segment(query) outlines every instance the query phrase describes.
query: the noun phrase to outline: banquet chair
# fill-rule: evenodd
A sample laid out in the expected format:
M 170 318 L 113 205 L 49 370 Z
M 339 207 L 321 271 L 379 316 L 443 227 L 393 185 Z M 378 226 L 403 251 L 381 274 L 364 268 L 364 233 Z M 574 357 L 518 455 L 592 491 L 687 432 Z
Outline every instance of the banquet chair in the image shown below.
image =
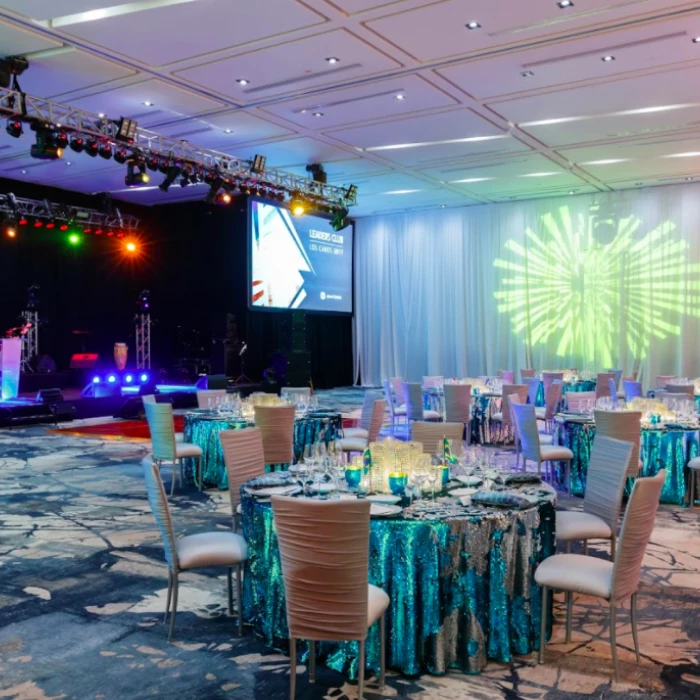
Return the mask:
M 381 398 L 374 391 L 366 391 L 363 398 L 363 402 L 358 426 L 354 428 L 343 428 L 343 438 L 354 438 L 358 437 L 364 439 L 368 438 L 374 405 L 374 402 Z
M 610 397 L 614 406 L 618 406 L 618 396 L 616 387 L 614 379 L 610 379 L 608 380 L 610 395 Z
M 288 464 L 292 462 L 294 449 L 294 428 L 296 407 L 292 406 L 259 406 L 254 406 L 255 425 L 260 429 L 262 440 L 265 464 Z
M 302 395 L 307 397 L 311 397 L 311 390 L 310 386 L 305 386 L 303 387 L 283 387 L 280 392 L 280 396 Z
M 519 403 L 524 404 L 527 399 L 527 385 L 504 384 L 502 388 L 502 392 L 501 411 L 493 414 L 490 421 L 500 423 L 503 437 L 503 444 L 505 444 L 513 424 L 508 397 L 513 394 L 517 394 L 519 398 Z
M 694 401 L 695 395 L 695 388 L 694 384 L 667 384 L 665 388 L 668 393 L 671 394 L 682 395 L 689 400 Z
M 423 402 L 422 386 L 418 383 L 403 383 L 403 394 L 406 400 L 406 414 L 408 422 L 428 420 L 441 420 L 441 415 L 436 411 L 429 409 L 424 409 Z
M 536 369 L 532 368 L 524 368 L 520 370 L 521 378 L 521 383 L 526 383 L 525 380 L 534 378 L 536 375 Z
M 445 381 L 445 376 L 422 376 L 422 384 L 424 388 L 435 388 L 444 385 Z
M 358 437 L 346 437 L 336 441 L 336 447 L 344 452 L 363 452 L 373 442 L 377 440 L 382 426 L 386 409 L 386 401 L 383 399 L 375 399 L 373 405 L 371 418 L 367 436 L 366 438 Z
M 228 392 L 224 389 L 216 389 L 214 390 L 199 390 L 196 392 L 198 407 L 199 409 L 209 408 L 208 403 L 210 399 L 215 402 L 224 399 Z
M 382 381 L 386 400 L 390 415 L 390 431 L 392 436 L 394 435 L 395 427 L 395 423 L 397 418 L 403 417 L 405 422 L 407 422 L 406 411 L 405 405 L 401 406 L 397 406 L 394 402 L 392 394 L 391 386 L 388 380 Z
M 423 454 L 435 455 L 436 451 L 438 441 L 445 439 L 461 442 L 463 437 L 464 429 L 464 424 L 443 422 L 438 423 L 434 422 L 415 421 L 412 425 L 412 440 L 422 444 L 423 448 Z
M 222 430 L 219 434 L 227 475 L 228 487 L 232 510 L 233 531 L 238 532 L 238 522 L 241 512 L 241 487 L 249 480 L 265 474 L 265 464 L 261 432 L 259 428 L 250 428 L 231 430 Z
M 567 552 L 570 552 L 572 541 L 583 541 L 586 555 L 589 540 L 610 540 L 610 558 L 614 561 L 620 511 L 626 477 L 629 472 L 634 449 L 634 443 L 597 434 L 593 442 L 587 475 L 583 511 L 557 511 L 555 515 L 555 531 L 557 541 L 565 542 Z
M 405 407 L 406 401 L 406 396 L 404 390 L 404 380 L 401 378 L 394 378 L 390 380 L 394 395 L 394 402 L 397 407 Z
M 676 375 L 657 375 L 656 379 L 656 383 L 654 388 L 665 388 L 668 383 L 673 383 L 676 378 Z
M 562 380 L 554 380 L 550 385 L 546 397 L 546 402 L 544 407 L 536 407 L 535 411 L 537 419 L 545 421 L 545 432 L 552 432 L 551 428 L 554 417 L 558 411 L 562 400 L 563 384 Z
M 613 378 L 615 389 L 615 394 L 618 391 L 623 372 L 622 369 L 609 368 L 605 372 L 613 374 Z
M 512 419 L 513 430 L 516 455 L 516 468 L 519 467 L 520 457 L 522 450 L 521 442 L 518 430 L 517 420 L 512 407 L 514 403 L 521 403 L 521 397 L 517 394 L 510 394 L 508 397 L 508 401 L 510 405 L 510 411 Z M 540 443 L 549 445 L 553 444 L 553 435 L 538 433 L 539 437 Z
M 465 426 L 467 443 L 471 442 L 472 397 L 472 386 L 469 384 L 446 384 L 444 388 L 445 412 L 445 421 L 453 423 L 460 423 Z
M 642 466 L 640 458 L 641 430 L 641 411 L 608 411 L 596 409 L 594 413 L 596 429 L 594 443 L 598 436 L 604 436 L 633 443 L 633 449 L 626 477 L 636 478 Z
M 237 589 L 239 593 L 238 602 L 238 621 L 239 635 L 242 629 L 242 608 L 240 568 L 242 563 L 248 559 L 248 547 L 242 536 L 229 531 L 214 531 L 198 533 L 175 539 L 172 520 L 158 466 L 154 463 L 145 463 L 143 467 L 149 504 L 162 537 L 166 561 L 168 565 L 168 590 L 164 623 L 171 614 L 168 641 L 172 641 L 178 602 L 178 577 L 180 572 L 197 568 L 226 567 L 228 576 L 228 613 L 233 616 L 232 593 L 232 568 L 236 567 Z
M 610 379 L 614 379 L 614 373 L 597 373 L 595 393 L 596 401 L 600 398 L 611 397 L 611 389 L 609 381 Z
M 552 556 L 544 560 L 535 571 L 535 579 L 542 589 L 542 607 L 539 658 L 539 664 L 544 663 L 545 642 L 547 625 L 548 594 L 550 590 L 565 591 L 567 600 L 566 643 L 570 642 L 573 593 L 602 598 L 609 602 L 609 616 L 610 640 L 615 682 L 619 680 L 616 638 L 617 603 L 631 597 L 630 608 L 632 633 L 636 658 L 639 664 L 640 658 L 636 619 L 636 606 L 642 562 L 653 530 L 661 492 L 665 479 L 665 471 L 661 470 L 656 476 L 636 480 L 626 510 L 620 535 L 618 552 L 615 561 L 607 561 L 591 556 L 566 553 Z
M 550 484 L 553 480 L 552 462 L 559 461 L 566 463 L 566 481 L 569 493 L 571 492 L 570 481 L 570 467 L 573 456 L 572 451 L 565 447 L 544 444 L 540 442 L 534 406 L 521 403 L 512 406 L 522 447 L 523 469 L 527 471 L 527 460 L 536 462 L 538 474 L 541 474 L 541 463 L 550 463 Z
M 177 441 L 174 425 L 172 404 L 168 403 L 155 403 L 145 402 L 144 408 L 152 440 L 152 458 L 159 468 L 164 460 L 172 462 L 172 469 L 171 496 L 174 492 L 177 470 L 175 464 L 179 465 L 180 475 L 180 484 L 182 487 L 182 479 L 183 459 L 188 457 L 196 459 L 197 467 L 197 477 L 199 490 L 202 491 L 202 449 L 194 444 Z
M 642 397 L 642 387 L 641 382 L 639 382 L 632 380 L 623 379 L 624 395 L 625 402 L 629 402 L 635 398 Z
M 584 402 L 592 401 L 595 402 L 595 391 L 585 392 L 577 392 L 569 391 L 566 395 L 566 401 L 567 409 L 571 411 L 581 411 Z
M 688 506 L 691 508 L 695 508 L 696 492 L 697 481 L 700 474 L 700 457 L 695 457 L 689 461 L 687 466 L 689 470 L 689 501 Z
M 515 384 L 515 372 L 508 370 L 499 370 L 499 376 L 504 384 Z
M 357 641 L 359 645 L 357 699 L 363 699 L 365 666 L 365 645 L 368 629 L 379 620 L 380 658 L 379 687 L 383 690 L 385 678 L 385 627 L 384 614 L 390 603 L 389 597 L 383 590 L 368 583 L 369 561 L 370 502 L 365 500 L 321 501 L 274 496 L 271 500 L 277 534 L 285 593 L 290 647 L 290 698 L 294 700 L 296 692 L 297 640 L 304 639 L 309 642 L 309 680 L 315 681 L 315 641 Z
M 542 372 L 542 378 L 545 401 L 548 394 L 549 388 L 551 384 L 554 380 L 558 380 L 563 381 L 564 377 L 564 372 Z
M 539 378 L 533 377 L 528 380 L 527 385 L 528 386 L 527 403 L 536 406 L 537 398 L 539 392 L 540 382 Z
M 157 401 L 155 394 L 145 394 L 140 396 L 143 404 L 150 403 L 156 403 Z M 184 434 L 181 432 L 176 432 L 175 435 L 176 442 L 180 443 L 184 442 Z M 144 416 L 145 414 L 145 408 L 144 410 Z

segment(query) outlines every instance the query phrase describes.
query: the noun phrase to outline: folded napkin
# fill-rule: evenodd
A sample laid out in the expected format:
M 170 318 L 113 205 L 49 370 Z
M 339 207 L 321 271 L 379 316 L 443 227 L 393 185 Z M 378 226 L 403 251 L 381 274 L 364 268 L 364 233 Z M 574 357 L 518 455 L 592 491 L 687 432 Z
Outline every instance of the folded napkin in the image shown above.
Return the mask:
M 542 483 L 541 477 L 539 475 L 532 473 L 515 473 L 506 475 L 502 479 L 503 483 L 507 485 L 513 485 L 533 483 Z
M 531 508 L 533 503 L 513 492 L 509 492 L 503 491 L 499 492 L 493 491 L 481 491 L 472 495 L 471 499 L 472 503 L 477 503 L 488 506 L 505 508 L 509 508 L 521 510 Z
M 254 478 L 247 482 L 244 486 L 246 488 L 250 491 L 255 491 L 261 489 L 265 489 L 276 486 L 290 485 L 296 482 L 286 471 L 285 473 L 271 474 Z

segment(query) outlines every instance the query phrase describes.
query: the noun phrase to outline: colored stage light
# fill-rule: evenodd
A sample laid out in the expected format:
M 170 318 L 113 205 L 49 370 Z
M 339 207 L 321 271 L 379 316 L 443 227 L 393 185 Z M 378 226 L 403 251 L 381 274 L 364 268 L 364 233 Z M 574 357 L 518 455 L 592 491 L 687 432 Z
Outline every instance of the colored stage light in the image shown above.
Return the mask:
M 142 162 L 137 162 L 133 160 L 129 160 L 127 163 L 127 174 L 125 177 L 125 183 L 127 187 L 137 187 L 148 184 L 150 181 L 150 177 L 146 171 L 146 165 Z
M 125 251 L 132 254 L 137 252 L 138 251 L 138 247 L 136 243 L 136 242 L 130 240 L 125 242 L 124 247 Z
M 126 163 L 128 156 L 127 151 L 123 149 L 119 149 L 114 154 L 114 159 L 118 164 L 122 164 Z
M 162 183 L 158 186 L 162 191 L 167 192 L 169 188 L 178 176 L 180 174 L 181 168 L 177 166 L 173 165 L 167 167 L 166 176 Z
M 76 138 L 71 141 L 69 145 L 71 149 L 75 152 L 79 153 L 85 150 L 85 143 L 84 139 L 80 138 Z
M 19 120 L 8 120 L 6 127 L 6 130 L 9 135 L 15 138 L 19 138 L 23 133 L 22 124 Z
M 306 211 L 306 203 L 301 197 L 300 192 L 295 192 L 292 197 L 290 201 L 290 205 L 291 213 L 295 216 L 302 216 Z
M 108 374 L 106 378 L 108 383 L 112 384 L 116 383 L 118 378 L 115 374 Z
M 48 229 L 52 229 L 55 228 L 55 224 L 54 222 L 50 222 L 46 224 L 46 228 Z
M 144 372 L 139 375 L 139 381 L 143 384 L 147 383 L 149 380 L 149 374 Z
M 113 154 L 112 148 L 109 144 L 105 144 L 99 148 L 99 154 L 102 158 L 107 160 L 111 158 Z
M 31 146 L 30 155 L 33 158 L 43 160 L 56 160 L 61 158 L 63 154 L 63 149 L 56 144 L 55 135 L 50 131 L 43 129 L 36 131 L 36 143 Z
M 134 380 L 134 375 L 132 374 L 126 374 L 124 377 L 124 383 L 128 384 L 132 384 Z
M 43 222 L 39 220 L 36 220 L 34 223 L 34 228 L 39 228 L 43 227 Z
M 59 227 L 60 231 L 64 232 L 68 230 L 68 226 L 67 224 L 63 224 Z
M 19 225 L 23 226 L 26 225 L 27 225 L 28 221 L 26 218 L 22 217 L 19 221 Z
M 54 140 L 55 145 L 61 149 L 65 149 L 69 144 L 69 140 L 67 134 L 60 132 L 55 135 Z
M 85 151 L 89 156 L 94 157 L 98 155 L 100 148 L 98 142 L 93 140 L 86 143 Z
M 78 233 L 73 233 L 68 236 L 68 243 L 72 246 L 78 246 L 81 242 L 81 237 Z
M 92 379 L 92 383 L 95 384 L 99 384 L 101 380 L 99 376 L 94 376 Z
M 3 224 L 3 230 L 6 237 L 13 239 L 17 237 L 17 226 L 16 221 L 12 218 L 7 218 Z

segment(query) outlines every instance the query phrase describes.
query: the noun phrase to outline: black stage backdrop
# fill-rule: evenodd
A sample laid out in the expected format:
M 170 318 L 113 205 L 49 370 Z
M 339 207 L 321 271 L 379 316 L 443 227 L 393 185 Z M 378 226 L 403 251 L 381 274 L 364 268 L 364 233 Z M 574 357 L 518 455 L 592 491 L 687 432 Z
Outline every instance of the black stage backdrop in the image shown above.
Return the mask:
M 225 336 L 232 336 L 232 320 L 239 340 L 248 342 L 244 372 L 254 381 L 261 381 L 263 370 L 291 349 L 292 317 L 288 312 L 249 312 L 247 304 L 247 216 L 245 199 L 240 198 L 228 207 L 207 207 L 202 201 L 144 208 L 114 201 L 122 212 L 137 215 L 144 223 L 142 253 L 134 261 L 121 253 L 118 240 L 87 234 L 79 247 L 68 246 L 65 233 L 43 229 L 21 230 L 17 240 L 0 240 L 0 332 L 15 325 L 25 305 L 27 286 L 37 283 L 41 288 L 40 352 L 50 355 L 62 371 L 74 352 L 98 352 L 105 367 L 111 367 L 113 342 L 128 342 L 131 364 L 134 359 L 134 320 L 139 292 L 145 288 L 151 291 L 153 369 L 165 368 L 168 380 L 179 381 L 184 370 L 209 366 L 213 374 L 227 372 L 236 377 L 241 370 L 236 349 L 229 344 L 228 364 L 225 359 Z M 352 322 L 349 316 L 306 314 L 306 341 L 314 387 L 325 388 L 352 384 Z M 0 193 L 99 208 L 98 198 L 0 179 Z

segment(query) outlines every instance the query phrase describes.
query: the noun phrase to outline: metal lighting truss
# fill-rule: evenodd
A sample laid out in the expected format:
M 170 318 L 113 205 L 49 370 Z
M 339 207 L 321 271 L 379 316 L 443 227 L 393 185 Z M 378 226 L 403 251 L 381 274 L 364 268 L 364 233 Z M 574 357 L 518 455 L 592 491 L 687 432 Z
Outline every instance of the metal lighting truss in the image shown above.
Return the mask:
M 31 365 L 31 361 L 39 355 L 39 319 L 37 310 L 25 310 L 22 315 L 25 323 L 32 324 L 26 333 L 22 338 L 21 357 L 21 370 L 30 373 L 34 371 Z
M 252 162 L 209 149 L 196 147 L 186 141 L 174 139 L 137 127 L 133 139 L 127 142 L 118 137 L 119 121 L 108 118 L 6 88 L 0 88 L 0 115 L 28 122 L 43 123 L 48 127 L 84 137 L 110 142 L 135 151 L 145 157 L 156 157 L 197 167 L 220 176 L 246 180 L 292 193 L 296 192 L 313 200 L 335 206 L 350 206 L 356 203 L 356 195 L 345 188 L 326 184 L 273 168 L 266 168 L 259 172 L 252 171 Z
M 0 213 L 19 218 L 49 219 L 57 222 L 61 221 L 82 226 L 88 226 L 127 232 L 133 232 L 138 229 L 140 220 L 134 216 L 122 214 L 116 210 L 111 214 L 106 214 L 93 209 L 52 203 L 47 200 L 34 200 L 15 197 L 8 195 L 0 195 Z
M 136 369 L 151 369 L 151 318 L 149 313 L 141 313 L 136 315 L 135 320 L 136 354 Z

